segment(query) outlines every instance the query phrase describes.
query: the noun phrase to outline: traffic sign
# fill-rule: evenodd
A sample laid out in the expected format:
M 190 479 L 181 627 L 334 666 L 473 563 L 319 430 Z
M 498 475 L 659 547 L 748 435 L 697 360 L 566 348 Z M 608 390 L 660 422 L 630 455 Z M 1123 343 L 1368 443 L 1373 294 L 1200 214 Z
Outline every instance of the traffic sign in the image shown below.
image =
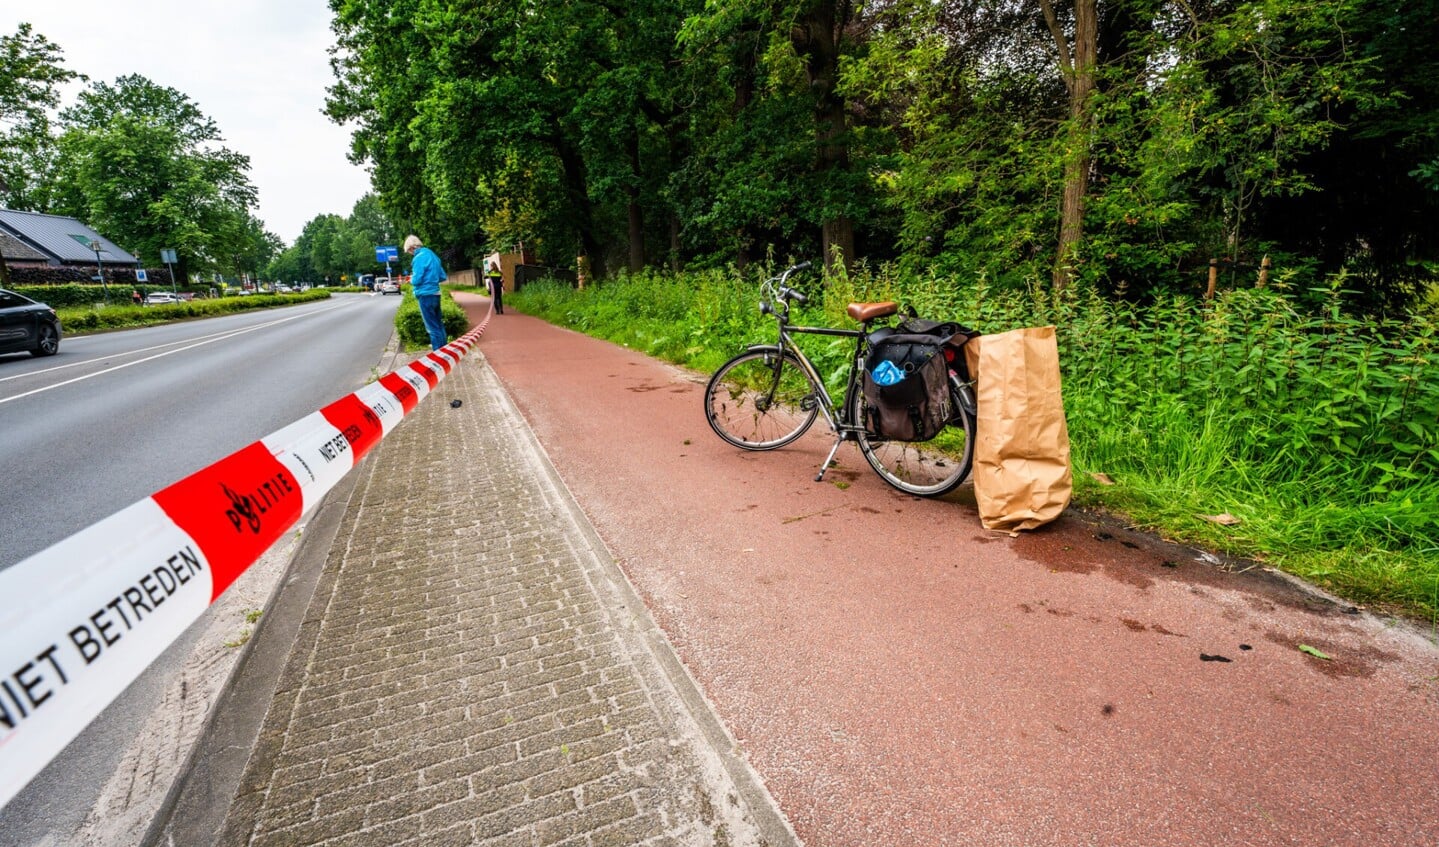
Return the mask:
M 136 269 L 135 276 L 138 283 L 147 283 L 148 281 L 146 269 Z
M 383 263 L 398 261 L 398 249 L 393 246 L 377 246 L 375 249 L 376 261 Z
M 177 263 L 176 250 L 172 249 L 162 249 L 161 254 L 162 262 L 169 264 Z

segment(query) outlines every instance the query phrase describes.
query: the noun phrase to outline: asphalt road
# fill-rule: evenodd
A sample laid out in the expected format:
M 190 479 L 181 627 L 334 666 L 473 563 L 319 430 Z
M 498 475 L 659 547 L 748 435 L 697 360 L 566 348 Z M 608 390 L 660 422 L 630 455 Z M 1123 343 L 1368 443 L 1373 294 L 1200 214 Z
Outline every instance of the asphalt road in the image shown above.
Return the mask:
M 391 335 L 398 299 L 339 294 L 316 304 L 64 340 L 56 357 L 0 356 L 0 567 L 6 567 L 360 387 L 370 378 Z M 170 712 L 175 726 L 189 731 L 204 718 L 209 688 L 220 684 L 234 651 L 225 643 L 241 631 L 244 609 L 261 609 L 293 546 L 283 539 L 13 800 L 0 810 L 0 847 L 41 847 L 92 841 L 96 814 L 127 803 L 113 792 L 162 792 L 186 747 L 167 738 L 136 749 L 137 732 L 153 713 Z M 110 780 L 123 767 L 132 781 L 117 788 Z M 113 833 L 93 843 L 126 843 L 127 835 Z M 145 818 L 120 824 L 145 826 Z
M 328 300 L 284 308 L 84 337 L 64 338 L 58 355 L 38 360 L 25 354 L 0 356 L 0 569 L 8 566 L 288 424 L 364 384 L 391 332 L 398 300 L 367 295 L 336 295 Z

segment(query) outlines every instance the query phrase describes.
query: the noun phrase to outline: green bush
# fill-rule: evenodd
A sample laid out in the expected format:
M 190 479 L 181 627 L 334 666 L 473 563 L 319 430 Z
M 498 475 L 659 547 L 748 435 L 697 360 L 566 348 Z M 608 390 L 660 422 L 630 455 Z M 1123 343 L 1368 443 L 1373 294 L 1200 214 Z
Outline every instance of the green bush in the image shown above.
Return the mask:
M 147 285 L 129 286 L 110 285 L 107 292 L 103 286 L 91 284 L 54 284 L 52 285 L 16 286 L 11 290 L 37 301 L 43 302 L 55 309 L 77 307 L 104 306 L 107 302 L 118 306 L 131 304 L 130 291 L 139 290 L 143 295 L 153 291 L 172 291 L 168 286 Z
M 56 309 L 65 333 L 143 326 L 183 319 L 208 317 L 225 314 L 291 305 L 325 299 L 331 295 L 328 291 L 314 290 L 300 294 L 280 295 L 262 295 L 185 301 L 177 303 L 145 306 L 121 305 L 74 307 Z
M 395 318 L 395 326 L 402 341 L 408 349 L 429 347 L 430 341 L 416 300 L 408 288 L 403 288 L 402 293 L 402 301 Z M 468 319 L 463 310 L 453 299 L 448 291 L 442 289 L 441 300 L 441 316 L 448 336 L 451 341 L 468 331 L 469 325 Z
M 1138 306 L 1077 289 L 1057 297 L 1044 285 L 999 290 L 978 281 L 863 270 L 852 274 L 797 280 L 811 302 L 796 314 L 797 323 L 854 326 L 843 313 L 847 302 L 894 299 L 933 319 L 953 319 L 989 333 L 1052 323 L 1058 327 L 1065 404 L 1077 481 L 1076 503 L 1125 512 L 1134 523 L 1240 555 L 1256 556 L 1357 600 L 1439 617 L 1439 321 L 1421 314 L 1402 322 L 1352 317 L 1341 312 L 1343 277 L 1319 291 L 1289 291 L 1284 284 L 1223 292 L 1210 303 L 1177 296 Z M 774 321 L 757 310 L 761 268 L 742 273 L 638 274 L 579 290 L 546 282 L 527 286 L 511 298 L 516 309 L 707 372 L 747 344 L 773 341 Z M 837 392 L 850 349 L 848 340 L 802 337 L 801 344 Z M 1241 518 L 1237 526 L 1221 527 L 1198 517 L 1226 512 Z M 1086 472 L 1105 473 L 1119 484 L 1093 484 Z
M 91 283 L 95 277 L 97 269 L 93 264 L 88 267 L 31 267 L 9 268 L 10 286 L 15 291 L 21 286 L 39 288 L 76 284 L 88 285 L 100 292 L 103 286 Z M 129 289 L 138 285 L 146 285 L 170 290 L 171 279 L 168 269 L 151 269 L 147 271 L 148 283 L 140 283 L 136 278 L 136 268 L 124 265 L 104 265 L 104 276 L 111 292 L 122 291 L 127 294 Z M 103 298 L 97 295 L 97 301 Z

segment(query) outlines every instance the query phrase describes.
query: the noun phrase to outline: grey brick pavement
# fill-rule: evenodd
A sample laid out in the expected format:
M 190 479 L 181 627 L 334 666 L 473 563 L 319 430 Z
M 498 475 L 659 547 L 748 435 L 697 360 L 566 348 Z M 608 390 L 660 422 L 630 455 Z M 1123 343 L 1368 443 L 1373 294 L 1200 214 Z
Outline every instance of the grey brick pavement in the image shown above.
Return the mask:
M 794 836 L 709 709 L 572 500 L 481 355 L 473 352 L 353 473 L 360 475 L 219 838 L 223 845 L 660 845 L 780 845 Z

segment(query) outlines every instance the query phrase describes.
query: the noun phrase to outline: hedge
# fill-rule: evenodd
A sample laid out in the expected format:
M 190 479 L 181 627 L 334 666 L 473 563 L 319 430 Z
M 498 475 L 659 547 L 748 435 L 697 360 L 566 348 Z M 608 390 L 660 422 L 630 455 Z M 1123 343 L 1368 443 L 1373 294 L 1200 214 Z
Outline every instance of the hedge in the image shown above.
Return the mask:
M 96 269 L 79 267 L 47 267 L 42 268 L 28 267 L 8 267 L 9 286 L 14 290 L 19 286 L 47 286 L 86 283 L 99 290 L 101 286 L 93 283 Z M 134 268 L 129 266 L 104 265 L 104 276 L 111 289 L 122 288 L 131 288 L 137 285 Z M 171 282 L 169 269 L 147 269 L 148 285 L 170 287 Z
M 430 343 L 417 302 L 407 286 L 403 291 L 403 300 L 395 318 L 395 325 L 401 339 L 408 347 L 427 347 Z M 453 340 L 468 331 L 469 325 L 468 319 L 461 307 L 454 302 L 449 291 L 444 290 L 441 297 L 441 315 L 449 340 Z
M 328 298 L 331 293 L 326 290 L 314 290 L 297 294 L 218 298 L 148 306 L 111 305 L 100 308 L 84 307 L 63 308 L 57 310 L 64 331 L 72 332 L 140 326 L 188 318 L 208 317 L 224 314 L 303 303 Z
M 10 290 L 58 309 L 76 307 L 88 307 L 106 302 L 106 289 L 94 284 L 71 284 L 16 286 Z M 172 291 L 169 285 L 150 284 L 132 285 L 127 284 L 123 287 L 114 285 L 109 287 L 108 300 L 110 304 L 131 304 L 131 290 L 139 290 L 142 296 L 153 291 Z

